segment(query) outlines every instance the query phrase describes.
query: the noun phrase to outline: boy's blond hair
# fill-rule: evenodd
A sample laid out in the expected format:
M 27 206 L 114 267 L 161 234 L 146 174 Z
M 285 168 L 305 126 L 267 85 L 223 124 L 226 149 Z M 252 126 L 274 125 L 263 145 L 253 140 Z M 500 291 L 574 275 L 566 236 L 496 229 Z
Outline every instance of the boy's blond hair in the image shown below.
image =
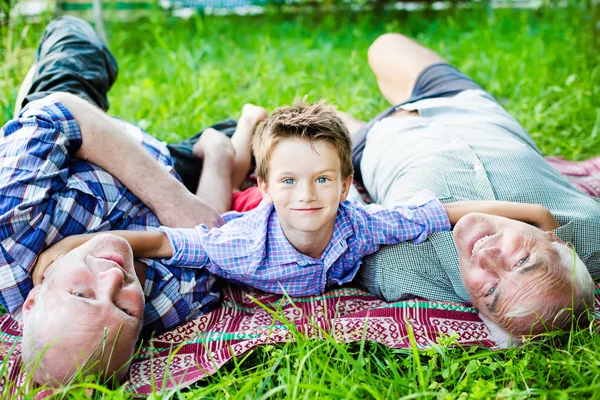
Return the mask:
M 352 154 L 352 146 L 350 134 L 342 121 L 336 114 L 336 108 L 322 101 L 310 104 L 299 101 L 293 105 L 281 107 L 273 111 L 267 119 L 258 126 L 252 141 L 252 148 L 256 162 L 256 177 L 264 181 L 268 179 L 270 156 L 275 146 L 280 140 L 296 138 L 307 140 L 308 142 L 323 141 L 334 147 L 340 159 L 342 180 L 353 175 Z

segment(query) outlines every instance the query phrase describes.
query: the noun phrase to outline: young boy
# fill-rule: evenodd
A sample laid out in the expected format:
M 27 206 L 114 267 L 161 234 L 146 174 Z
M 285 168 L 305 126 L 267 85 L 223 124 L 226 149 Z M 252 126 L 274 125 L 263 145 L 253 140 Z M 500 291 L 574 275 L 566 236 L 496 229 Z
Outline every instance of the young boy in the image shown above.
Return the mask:
M 476 201 L 443 204 L 428 191 L 424 191 L 407 202 L 387 209 L 377 205 L 363 206 L 356 201 L 347 199 L 353 176 L 351 157 L 352 147 L 349 133 L 332 106 L 321 102 L 314 104 L 301 103 L 275 110 L 258 128 L 252 139 L 252 148 L 255 154 L 258 185 L 264 199 L 256 209 L 246 213 L 229 212 L 223 215 L 226 224 L 219 228 L 208 229 L 204 224 L 192 229 L 176 229 L 165 227 L 153 232 L 113 231 L 128 240 L 136 257 L 165 258 L 164 263 L 173 267 L 191 267 L 206 268 L 212 273 L 235 283 L 247 285 L 269 292 L 301 296 L 321 294 L 328 288 L 349 282 L 355 277 L 363 257 L 376 251 L 382 246 L 412 240 L 416 243 L 422 242 L 432 233 L 449 230 L 462 216 L 475 211 L 499 215 L 540 225 L 547 230 L 559 226 L 548 211 L 539 205 L 498 202 Z M 61 252 L 75 247 L 89 239 L 89 234 L 65 239 L 50 250 L 50 255 L 44 256 L 47 265 Z M 253 126 L 246 124 L 231 140 L 237 153 L 246 153 Z M 234 188 L 249 166 L 249 154 L 236 154 L 242 161 L 233 163 Z

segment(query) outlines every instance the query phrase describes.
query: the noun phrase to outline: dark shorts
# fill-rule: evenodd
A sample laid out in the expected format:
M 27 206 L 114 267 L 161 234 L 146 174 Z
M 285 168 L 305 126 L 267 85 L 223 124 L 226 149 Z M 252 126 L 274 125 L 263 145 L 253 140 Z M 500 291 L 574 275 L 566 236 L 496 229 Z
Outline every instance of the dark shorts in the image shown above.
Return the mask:
M 437 63 L 429 66 L 422 71 L 417 79 L 410 98 L 401 104 L 390 107 L 378 115 L 360 128 L 353 136 L 353 160 L 355 179 L 362 182 L 360 166 L 368 132 L 373 126 L 378 121 L 389 116 L 398 110 L 402 105 L 415 102 L 421 100 L 432 98 L 452 97 L 465 90 L 474 89 L 483 89 L 478 84 L 454 67 L 446 63 Z
M 32 85 L 22 104 L 22 108 L 29 102 L 43 98 L 54 92 L 68 92 L 83 98 L 106 112 L 109 107 L 107 93 L 117 78 L 118 70 L 116 60 L 106 45 L 88 23 L 75 17 L 63 16 L 52 21 L 45 30 L 38 48 L 36 63 Z M 190 191 L 196 192 L 202 168 L 202 162 L 192 155 L 192 149 L 202 132 L 181 143 L 168 145 L 176 171 Z M 232 136 L 236 124 L 236 120 L 227 120 L 211 126 Z
M 38 46 L 36 65 L 32 85 L 22 104 L 23 108 L 28 102 L 43 98 L 52 93 L 59 92 L 69 92 L 87 100 L 105 111 L 109 108 L 107 93 L 116 79 L 118 71 L 115 58 L 98 35 L 88 23 L 75 17 L 63 16 L 51 22 L 47 27 Z

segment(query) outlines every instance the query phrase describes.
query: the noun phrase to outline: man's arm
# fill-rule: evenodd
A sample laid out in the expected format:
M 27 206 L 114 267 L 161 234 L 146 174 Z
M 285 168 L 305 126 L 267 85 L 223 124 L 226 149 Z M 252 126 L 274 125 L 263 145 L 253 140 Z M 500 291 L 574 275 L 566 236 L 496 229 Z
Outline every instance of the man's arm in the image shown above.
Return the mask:
M 549 210 L 540 205 L 498 201 L 463 201 L 459 202 L 449 203 L 443 204 L 452 225 L 456 224 L 460 218 L 470 213 L 476 212 L 500 216 L 533 224 L 537 226 L 541 229 L 547 231 L 557 228 L 560 226 Z
M 211 226 L 220 226 L 222 222 L 221 218 L 211 206 L 188 191 L 185 186 L 149 155 L 137 141 L 125 132 L 120 124 L 111 117 L 92 105 L 76 96 L 68 93 L 53 93 L 49 98 L 62 104 L 70 111 L 80 128 L 82 143 L 74 156 L 100 166 L 115 177 L 153 211 L 164 225 L 176 227 L 192 227 L 202 223 Z

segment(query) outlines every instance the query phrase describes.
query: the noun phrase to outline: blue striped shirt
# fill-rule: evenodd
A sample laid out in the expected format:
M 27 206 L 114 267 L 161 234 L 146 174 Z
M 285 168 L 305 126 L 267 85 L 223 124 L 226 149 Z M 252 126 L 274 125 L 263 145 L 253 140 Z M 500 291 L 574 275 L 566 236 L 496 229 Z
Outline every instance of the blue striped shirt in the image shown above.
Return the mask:
M 29 103 L 21 112 L 18 118 L 6 123 L 0 135 L 0 304 L 13 314 L 18 313 L 32 286 L 30 274 L 39 254 L 49 246 L 70 235 L 112 230 L 151 230 L 160 227 L 159 219 L 132 193 L 110 174 L 95 165 L 73 157 L 82 142 L 80 130 L 73 116 L 62 104 L 44 99 Z M 157 260 L 143 260 L 148 266 L 144 290 L 146 297 L 144 320 L 144 331 L 164 331 L 213 308 L 219 298 L 219 292 L 214 289 L 215 277 L 204 270 L 175 268 L 164 265 Z M 174 175 L 173 164 L 165 143 L 158 141 L 137 127 L 121 121 L 126 132 L 136 138 L 150 155 Z
M 377 205 L 362 206 L 353 199 L 340 204 L 335 223 L 332 238 L 319 260 L 298 252 L 288 241 L 281 227 L 276 210 L 272 204 L 262 204 L 256 209 L 247 213 L 225 213 L 224 218 L 227 223 L 220 228 L 208 229 L 204 224 L 192 229 L 159 228 L 168 236 L 173 249 L 173 257 L 164 261 L 165 264 L 205 269 L 230 281 L 251 286 L 271 293 L 286 293 L 291 296 L 304 296 L 321 294 L 329 287 L 346 283 L 354 278 L 365 255 L 372 254 L 382 246 L 411 240 L 415 243 L 423 242 L 433 232 L 449 231 L 451 227 L 446 211 L 438 199 L 430 192 L 424 191 L 404 203 L 387 208 Z

